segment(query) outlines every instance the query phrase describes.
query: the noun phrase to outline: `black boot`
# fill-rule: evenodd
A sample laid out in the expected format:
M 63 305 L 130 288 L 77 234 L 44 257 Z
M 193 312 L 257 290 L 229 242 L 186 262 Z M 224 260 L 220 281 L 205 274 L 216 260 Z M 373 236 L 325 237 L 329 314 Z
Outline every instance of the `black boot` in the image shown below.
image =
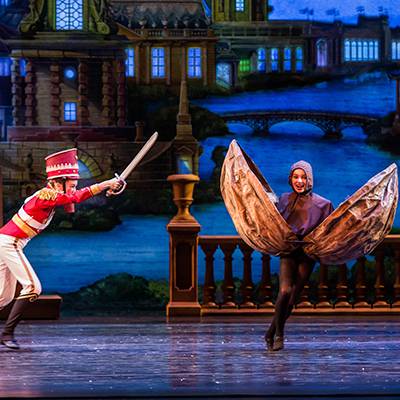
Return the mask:
M 31 298 L 24 298 L 22 299 L 17 299 L 14 304 L 11 310 L 4 327 L 1 337 L 1 341 L 0 343 L 11 349 L 19 349 L 19 346 L 17 342 L 14 338 L 14 331 L 16 327 L 22 318 L 24 312 L 31 303 Z

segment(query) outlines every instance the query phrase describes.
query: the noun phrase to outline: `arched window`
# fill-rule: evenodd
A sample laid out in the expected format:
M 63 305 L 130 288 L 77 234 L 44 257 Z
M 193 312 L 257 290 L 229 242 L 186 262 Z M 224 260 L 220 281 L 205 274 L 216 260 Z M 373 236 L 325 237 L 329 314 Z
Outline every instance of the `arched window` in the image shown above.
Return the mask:
M 26 75 L 26 59 L 22 58 L 19 61 L 20 72 L 20 76 L 23 77 L 27 76 Z
M 357 42 L 355 41 L 351 41 L 351 58 L 349 58 L 353 61 L 356 61 L 357 59 Z
M 265 72 L 266 68 L 266 53 L 265 48 L 259 48 L 257 51 L 257 70 L 260 72 Z
M 374 43 L 374 60 L 379 60 L 379 45 L 378 40 L 375 40 Z
M 79 30 L 83 29 L 83 0 L 55 0 L 56 8 L 56 30 Z
M 0 57 L 0 76 L 10 76 L 11 74 L 11 59 L 8 57 Z
M 363 54 L 362 59 L 365 60 L 369 60 L 369 56 L 368 51 L 369 45 L 367 41 L 363 41 Z
M 125 75 L 128 77 L 134 77 L 135 75 L 135 50 L 132 48 L 126 48 L 125 51 L 126 55 L 125 64 Z
M 350 61 L 351 59 L 350 46 L 350 42 L 349 40 L 345 40 L 344 48 L 345 50 L 344 57 L 345 61 Z
M 400 60 L 400 40 L 398 41 L 392 41 L 392 49 L 391 56 L 392 60 Z
M 271 48 L 270 66 L 270 70 L 274 72 L 278 71 L 279 67 L 279 52 L 278 48 Z
M 327 67 L 328 61 L 328 50 L 327 41 L 325 39 L 321 39 L 316 42 L 317 51 L 317 67 L 324 68 L 322 67 Z
M 290 72 L 291 70 L 291 48 L 287 47 L 285 47 L 284 50 L 284 71 L 286 72 Z
M 303 71 L 303 58 L 304 60 L 303 52 L 303 48 L 301 47 L 296 47 L 295 53 L 296 57 L 296 71 L 298 72 Z

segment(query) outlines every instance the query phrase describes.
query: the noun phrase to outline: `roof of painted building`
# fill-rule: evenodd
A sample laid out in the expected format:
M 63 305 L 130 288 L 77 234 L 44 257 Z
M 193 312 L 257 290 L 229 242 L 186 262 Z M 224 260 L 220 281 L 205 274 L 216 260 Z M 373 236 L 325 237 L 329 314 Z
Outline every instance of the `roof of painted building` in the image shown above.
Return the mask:
M 145 28 L 149 29 L 156 28 L 169 28 L 174 29 L 195 28 L 207 28 L 211 22 L 207 16 L 203 7 L 201 0 L 113 0 L 112 5 L 114 17 L 116 21 L 130 28 Z

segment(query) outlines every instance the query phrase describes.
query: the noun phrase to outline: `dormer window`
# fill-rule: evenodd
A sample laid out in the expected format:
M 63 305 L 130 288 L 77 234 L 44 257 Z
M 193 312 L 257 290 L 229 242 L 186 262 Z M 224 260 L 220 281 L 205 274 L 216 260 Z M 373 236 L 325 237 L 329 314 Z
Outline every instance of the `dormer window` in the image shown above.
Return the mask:
M 55 0 L 56 4 L 56 30 L 83 30 L 83 0 Z

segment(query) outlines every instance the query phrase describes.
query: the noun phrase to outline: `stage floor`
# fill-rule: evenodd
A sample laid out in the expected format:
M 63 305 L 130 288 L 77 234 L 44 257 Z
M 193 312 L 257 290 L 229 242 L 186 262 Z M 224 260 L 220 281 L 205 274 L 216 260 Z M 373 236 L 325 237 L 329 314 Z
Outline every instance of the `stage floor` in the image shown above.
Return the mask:
M 196 395 L 200 398 L 221 397 L 274 397 L 297 396 L 303 398 L 333 396 L 360 396 L 368 398 L 400 395 L 400 319 L 395 317 L 382 317 L 366 318 L 354 317 L 292 317 L 287 326 L 285 349 L 279 352 L 269 352 L 265 349 L 263 337 L 267 322 L 259 318 L 204 319 L 200 322 L 186 321 L 167 322 L 162 318 L 118 319 L 65 319 L 55 322 L 25 322 L 18 327 L 17 337 L 22 347 L 20 351 L 12 351 L 0 346 L 0 397 L 79 398 L 179 397 L 184 398 Z

